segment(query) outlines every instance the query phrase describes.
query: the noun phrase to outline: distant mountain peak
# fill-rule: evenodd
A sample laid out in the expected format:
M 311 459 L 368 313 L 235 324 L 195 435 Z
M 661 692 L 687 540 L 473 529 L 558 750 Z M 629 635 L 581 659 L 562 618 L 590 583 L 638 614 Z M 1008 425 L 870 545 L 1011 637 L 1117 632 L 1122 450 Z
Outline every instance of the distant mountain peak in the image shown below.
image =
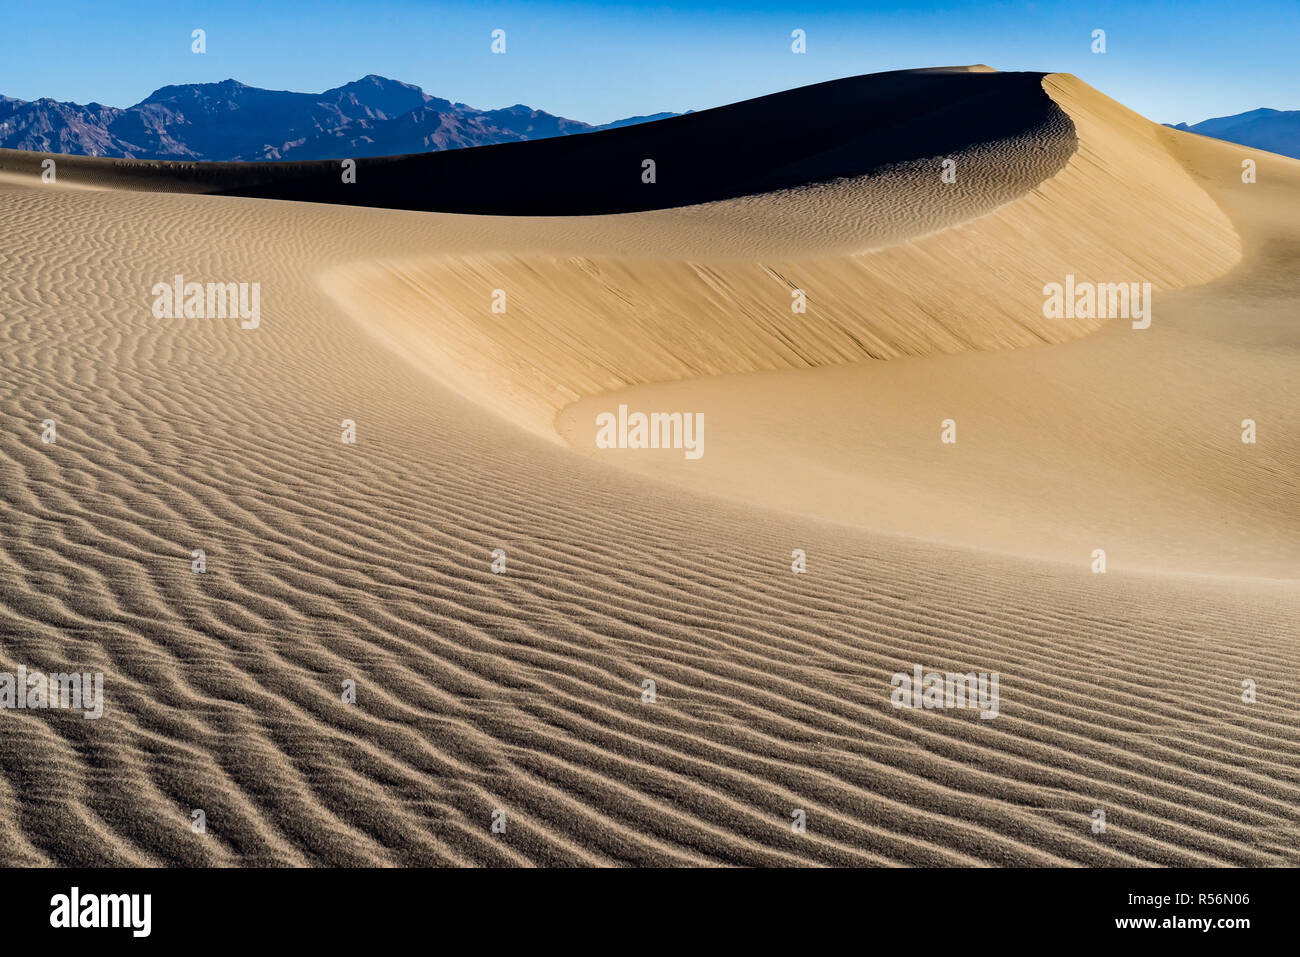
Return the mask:
M 1164 125 L 1177 130 L 1204 135 L 1295 158 L 1300 158 L 1300 111 L 1285 111 L 1269 108 L 1258 108 L 1244 113 L 1208 119 L 1194 124 L 1181 123 Z
M 344 86 L 351 86 L 365 83 L 383 86 L 397 86 L 414 89 L 421 89 L 418 86 L 376 74 L 371 73 Z
M 427 96 L 419 86 L 381 76 L 376 74 L 369 74 L 359 79 L 352 81 L 341 86 L 324 91 L 322 95 L 338 90 L 349 90 L 375 88 L 383 90 L 401 90 L 408 91 Z

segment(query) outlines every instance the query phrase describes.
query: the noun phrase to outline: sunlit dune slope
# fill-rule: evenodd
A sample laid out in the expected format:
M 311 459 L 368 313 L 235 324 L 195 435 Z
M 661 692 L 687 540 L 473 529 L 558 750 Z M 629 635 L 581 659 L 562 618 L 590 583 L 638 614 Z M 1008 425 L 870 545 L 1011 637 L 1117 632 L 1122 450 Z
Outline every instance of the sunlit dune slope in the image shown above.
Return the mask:
M 559 427 L 576 449 L 593 450 L 595 413 L 616 407 L 699 410 L 709 420 L 710 444 L 704 459 L 684 464 L 680 456 L 607 453 L 623 464 L 702 490 L 860 526 L 1066 561 L 1084 567 L 1101 548 L 1114 566 L 1295 579 L 1300 573 L 1300 299 L 1294 253 L 1300 243 L 1300 162 L 1157 127 L 1065 76 L 1045 81 L 1079 128 L 1080 150 L 1068 168 L 1026 202 L 934 238 L 934 242 L 972 236 L 1018 208 L 1048 201 L 1053 228 L 1029 235 L 1015 280 L 1023 311 L 1040 309 L 1042 285 L 1071 275 L 1094 281 L 1154 280 L 1151 327 L 1135 330 L 1127 319 L 1112 320 L 1093 336 L 1058 345 L 985 354 L 968 353 L 755 377 L 701 378 L 586 398 L 561 414 Z M 1208 247 L 1234 250 L 1240 233 L 1243 262 L 1208 284 L 1181 288 L 1159 279 L 1163 268 L 1203 264 L 1197 282 L 1212 279 Z M 962 309 L 979 303 L 981 277 L 971 271 Z M 957 443 L 941 444 L 942 422 L 955 423 Z M 1257 163 L 1256 182 L 1243 182 L 1244 161 Z M 1084 323 L 1060 319 L 1048 324 L 1074 331 Z M 1242 442 L 1248 424 L 1257 441 Z

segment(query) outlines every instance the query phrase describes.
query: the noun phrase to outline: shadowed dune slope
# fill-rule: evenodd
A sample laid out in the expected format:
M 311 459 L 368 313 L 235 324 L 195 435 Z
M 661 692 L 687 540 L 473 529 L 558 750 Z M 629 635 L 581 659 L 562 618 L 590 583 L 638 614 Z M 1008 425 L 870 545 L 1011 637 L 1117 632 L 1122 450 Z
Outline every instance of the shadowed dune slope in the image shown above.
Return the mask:
M 1096 340 L 983 354 L 971 350 L 1077 338 L 1078 330 L 1047 331 L 1003 299 L 1075 261 L 1173 288 L 1263 263 L 1276 265 L 1231 294 L 1255 311 L 1247 332 L 1186 312 L 1180 328 L 1256 350 L 1254 370 L 1290 368 L 1294 325 L 1266 302 L 1291 303 L 1295 238 L 1227 205 L 1236 233 L 1178 137 L 1152 140 L 1075 81 L 1048 77 L 1079 130 L 1057 171 L 1013 159 L 978 217 L 861 227 L 871 175 L 689 208 L 606 217 L 495 218 L 42 183 L 28 171 L 0 178 L 0 670 L 103 671 L 104 716 L 0 708 L 0 864 L 1297 865 L 1300 828 L 1300 655 L 1295 582 L 1114 571 L 945 546 L 767 507 L 731 475 L 692 490 L 680 474 L 639 475 L 640 461 L 589 459 L 542 437 L 546 410 L 589 389 L 698 387 L 681 401 L 704 404 L 712 384 L 738 381 L 754 418 L 710 421 L 708 455 L 733 468 L 726 433 L 757 436 L 780 394 L 743 391 L 762 380 L 1058 352 Z M 891 708 L 891 675 L 915 667 L 1001 674 L 1000 715 Z M 262 322 L 152 316 L 151 288 L 179 273 L 194 281 L 260 282 Z M 783 421 L 792 468 L 830 470 L 829 450 L 800 445 L 828 413 L 873 421 L 885 406 L 854 404 L 833 385 L 804 421 Z M 838 318 L 789 323 L 789 284 L 769 273 L 841 286 Z M 494 406 L 483 385 L 454 379 L 434 341 L 511 395 Z M 701 330 L 647 356 L 675 310 Z M 791 487 L 782 449 L 769 446 L 754 468 Z M 621 296 L 659 310 L 649 334 L 616 305 Z M 713 291 L 693 308 L 672 290 L 695 274 Z M 1096 130 L 1111 124 L 1132 181 L 1112 174 L 1119 160 Z M 498 276 L 509 284 L 506 315 L 487 312 Z M 1248 203 L 1279 207 L 1289 193 L 1276 183 Z M 854 460 L 864 483 L 883 482 L 873 461 Z M 991 502 L 1000 474 L 973 472 Z M 791 574 L 793 549 L 807 550 L 808 572 Z M 1295 421 L 1269 427 L 1294 449 Z M 807 812 L 807 834 L 791 832 L 792 810 Z M 342 420 L 356 422 L 356 444 L 340 442 Z M 1182 245 L 1152 242 L 1143 219 Z M 505 574 L 491 573 L 492 550 L 507 553 Z M 1091 833 L 1096 808 L 1107 811 L 1107 832 Z M 624 339 L 601 335 L 599 308 Z M 206 812 L 206 834 L 190 829 L 194 809 Z M 206 551 L 206 573 L 191 571 L 194 549 Z M 505 834 L 489 829 L 496 809 L 507 813 Z M 1089 186 L 1105 217 L 1077 195 Z
M 582 135 L 405 156 L 359 159 L 355 183 L 344 183 L 338 160 L 295 163 L 191 163 L 56 156 L 67 181 L 148 190 L 170 190 L 413 210 L 520 215 L 564 215 L 614 213 L 683 206 L 869 173 L 969 148 L 972 144 L 1030 137 L 1063 121 L 1059 109 L 1042 91 L 1037 74 L 984 72 L 952 68 L 875 74 L 832 81 L 668 119 Z M 38 174 L 42 155 L 0 149 L 0 170 Z M 655 183 L 643 181 L 644 160 L 655 163 Z

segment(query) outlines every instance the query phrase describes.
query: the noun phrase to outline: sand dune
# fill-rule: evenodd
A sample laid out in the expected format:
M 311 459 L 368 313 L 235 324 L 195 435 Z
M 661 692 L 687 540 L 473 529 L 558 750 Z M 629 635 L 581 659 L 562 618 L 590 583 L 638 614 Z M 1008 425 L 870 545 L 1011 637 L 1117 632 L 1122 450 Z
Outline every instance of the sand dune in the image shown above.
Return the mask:
M 982 287 L 997 292 L 1012 316 L 1033 312 L 1040 285 L 1070 273 L 1115 281 L 1138 276 L 1157 277 L 1152 328 L 1134 331 L 1128 321 L 1106 323 L 1099 333 L 1066 345 L 987 355 L 962 354 L 766 377 L 647 386 L 636 382 L 614 396 L 585 397 L 562 414 L 559 427 L 576 449 L 592 450 L 594 411 L 622 401 L 634 407 L 700 409 L 717 428 L 708 457 L 696 464 L 673 457 L 626 457 L 627 465 L 704 490 L 722 490 L 754 502 L 879 529 L 1079 563 L 1103 546 L 1113 562 L 1129 567 L 1293 579 L 1300 568 L 1300 449 L 1297 445 L 1300 320 L 1295 297 L 1296 196 L 1300 193 L 1300 163 L 1230 144 L 1173 134 L 1082 90 L 1079 82 L 1052 76 L 1046 85 L 1069 109 L 1080 130 L 1081 153 L 1039 193 L 1051 197 L 1047 222 L 1038 223 L 1034 204 L 1016 204 L 931 239 L 989 254 L 994 231 L 1005 237 L 1006 263 Z M 1059 336 L 1076 335 L 1104 324 L 1035 319 Z M 973 325 L 986 319 L 975 296 L 967 295 L 952 311 Z M 1240 424 L 1248 417 L 1272 434 L 1266 443 L 1243 445 Z M 959 442 L 946 448 L 937 441 L 942 419 L 958 420 Z M 1241 183 L 1241 160 L 1258 161 L 1259 182 Z M 1252 254 L 1231 273 L 1224 268 L 1243 243 Z M 1014 237 L 1032 235 L 1034 250 L 1016 257 Z M 1210 286 L 1179 288 L 1222 269 L 1226 275 Z M 980 283 L 977 267 L 962 275 L 968 289 Z M 862 259 L 873 273 L 880 255 Z M 874 320 L 874 302 L 858 314 Z M 900 260 L 915 249 L 889 249 Z M 1108 261 L 1088 261 L 1100 249 Z
M 597 171 L 664 138 L 664 157 L 819 104 L 891 103 L 891 114 L 805 140 L 784 137 L 731 184 L 709 175 L 645 199 L 593 177 L 594 215 L 479 216 L 446 211 L 447 186 L 400 206 L 402 171 L 359 203 L 319 194 L 310 203 L 204 193 L 306 190 L 323 168 L 241 171 L 60 161 L 58 185 L 39 183 L 39 157 L 0 155 L 0 410 L 0 670 L 103 671 L 105 715 L 0 710 L 0 862 L 7 864 L 1140 864 L 1296 865 L 1300 815 L 1296 551 L 1298 162 L 1157 128 L 1070 77 L 949 70 L 856 78 L 676 120 L 563 141 L 469 150 L 492 176 L 522 155 Z M 619 404 L 706 412 L 709 446 L 703 459 L 593 449 L 594 412 Z M 1148 280 L 1157 289 L 1152 326 L 1043 318 L 1041 287 L 1069 272 L 1098 281 Z M 1000 715 L 892 708 L 889 676 L 914 667 L 1001 673 Z M 152 316 L 151 288 L 179 273 L 192 280 L 261 283 L 261 322 Z M 530 185 L 493 202 L 574 200 Z M 939 420 L 958 420 L 958 445 L 939 445 Z M 1108 574 L 1089 572 L 1091 548 L 1108 548 Z M 1240 183 L 1241 158 L 1257 159 L 1259 183 Z M 1259 422 L 1258 445 L 1239 442 L 1244 417 Z M 956 159 L 957 183 L 939 180 L 940 159 Z M 807 550 L 808 573 L 790 573 L 794 548 Z M 791 289 L 807 291 L 808 312 L 791 313 Z M 340 442 L 341 420 L 356 421 L 357 444 Z M 807 834 L 791 832 L 792 810 L 807 811 Z

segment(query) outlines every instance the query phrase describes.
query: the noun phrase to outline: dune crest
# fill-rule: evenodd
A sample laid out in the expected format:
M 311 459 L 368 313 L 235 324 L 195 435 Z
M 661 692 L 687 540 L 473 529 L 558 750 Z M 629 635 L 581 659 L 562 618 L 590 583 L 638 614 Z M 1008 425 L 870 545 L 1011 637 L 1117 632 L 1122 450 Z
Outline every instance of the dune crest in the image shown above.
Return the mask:
M 1095 332 L 1105 320 L 1044 318 L 1042 286 L 1071 274 L 1101 282 L 1142 278 L 1159 291 L 1210 281 L 1240 261 L 1240 242 L 1229 220 L 1160 144 L 1153 125 L 1069 76 L 1045 78 L 1046 92 L 1032 138 L 973 144 L 955 157 L 956 184 L 942 182 L 942 158 L 816 186 L 695 207 L 552 225 L 546 221 L 513 222 L 507 229 L 531 236 L 550 233 L 548 248 L 568 248 L 571 255 L 479 253 L 353 265 L 325 277 L 327 290 L 370 329 L 459 392 L 543 437 L 554 439 L 558 411 L 573 401 L 621 388 L 704 376 L 829 366 L 865 360 L 1012 348 L 1065 341 Z M 492 290 L 506 290 L 508 314 L 492 313 Z M 791 310 L 801 291 L 807 300 L 805 313 Z M 886 213 L 895 207 L 909 211 L 895 223 Z

